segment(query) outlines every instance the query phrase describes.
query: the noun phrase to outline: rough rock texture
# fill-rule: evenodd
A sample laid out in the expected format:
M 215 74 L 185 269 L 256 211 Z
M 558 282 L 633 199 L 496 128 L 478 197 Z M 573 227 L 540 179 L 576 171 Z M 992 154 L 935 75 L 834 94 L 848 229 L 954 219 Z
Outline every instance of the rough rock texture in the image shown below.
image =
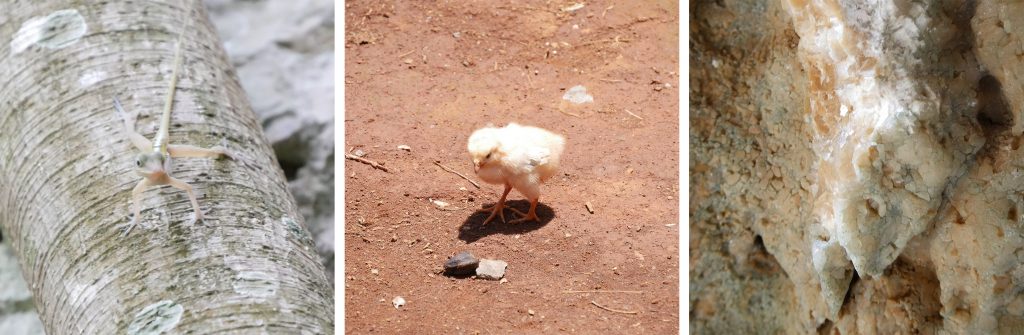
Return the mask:
M 752 3 L 726 1 L 691 3 L 690 193 L 691 331 L 698 333 L 732 333 L 744 330 L 760 333 L 1012 333 L 1024 323 L 1024 270 L 1018 257 L 1024 257 L 1024 191 L 1021 179 L 1024 93 L 1019 77 L 1024 69 L 1020 28 L 1024 26 L 1024 5 L 997 2 L 787 1 Z
M 1012 133 L 1019 136 L 1024 130 L 1024 64 L 1019 57 L 1024 51 L 1024 16 L 1019 15 L 1024 12 L 1024 3 L 1017 1 L 996 1 L 988 0 L 977 2 L 974 15 L 970 22 L 970 28 L 974 33 L 975 55 L 978 60 L 1002 86 L 1001 92 L 1004 96 L 1012 114 L 1012 120 L 1001 120 L 1012 125 Z
M 966 44 L 956 22 L 938 5 L 909 4 L 901 7 L 891 2 L 864 4 L 853 2 L 809 2 L 791 1 L 789 10 L 801 40 L 798 52 L 809 80 L 810 125 L 814 133 L 813 145 L 817 158 L 808 173 L 816 173 L 813 197 L 812 258 L 833 318 L 838 311 L 851 278 L 850 262 L 861 276 L 877 277 L 895 260 L 911 238 L 923 232 L 935 217 L 943 200 L 942 193 L 963 174 L 968 159 L 980 146 L 982 139 L 974 117 L 974 88 L 980 77 Z

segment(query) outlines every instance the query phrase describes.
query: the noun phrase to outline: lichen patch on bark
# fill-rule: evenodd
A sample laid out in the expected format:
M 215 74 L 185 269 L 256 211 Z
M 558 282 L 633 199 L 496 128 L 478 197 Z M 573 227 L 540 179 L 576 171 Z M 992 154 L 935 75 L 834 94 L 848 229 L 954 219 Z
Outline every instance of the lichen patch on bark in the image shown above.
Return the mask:
M 262 298 L 271 297 L 275 295 L 279 287 L 279 281 L 272 275 L 268 273 L 259 271 L 245 271 L 238 273 L 233 284 L 235 292 L 248 296 Z
M 161 334 L 174 328 L 180 321 L 185 308 L 171 300 L 164 300 L 147 306 L 137 313 L 132 321 L 129 325 L 127 331 L 127 335 L 140 335 Z
M 34 17 L 26 21 L 16 33 L 10 44 L 12 54 L 17 54 L 34 45 L 38 45 L 48 49 L 60 49 L 71 45 L 78 41 L 87 31 L 87 25 L 81 14 L 75 9 L 58 10 L 44 17 Z

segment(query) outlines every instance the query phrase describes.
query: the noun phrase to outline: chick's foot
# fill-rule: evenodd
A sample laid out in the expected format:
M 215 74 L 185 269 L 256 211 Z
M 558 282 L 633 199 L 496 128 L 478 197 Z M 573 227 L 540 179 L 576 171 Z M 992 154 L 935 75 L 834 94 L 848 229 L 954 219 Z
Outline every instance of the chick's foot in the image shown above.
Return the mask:
M 492 213 L 488 217 L 482 224 L 486 224 L 493 219 L 496 215 L 500 215 L 502 222 L 506 222 L 503 211 L 505 207 L 503 202 L 500 202 L 490 207 L 477 210 L 477 212 L 482 212 L 489 211 Z M 513 208 L 508 208 L 511 209 Z
M 530 212 L 522 217 L 508 222 L 510 224 L 515 224 L 528 221 L 539 221 L 539 219 L 535 212 Z
M 537 200 L 531 202 L 531 206 L 528 213 L 524 214 L 521 212 L 510 207 L 510 209 L 516 212 L 522 216 L 521 218 L 510 221 L 509 224 L 514 224 L 523 222 L 528 221 L 539 221 L 538 215 L 537 217 L 536 212 Z
M 500 214 L 502 222 L 506 222 L 503 212 L 505 201 L 509 192 L 511 191 L 512 187 L 510 184 L 505 184 L 505 188 L 502 195 L 496 204 L 489 208 L 484 208 L 477 211 L 491 211 L 490 216 L 482 224 L 486 224 L 494 218 L 496 214 Z

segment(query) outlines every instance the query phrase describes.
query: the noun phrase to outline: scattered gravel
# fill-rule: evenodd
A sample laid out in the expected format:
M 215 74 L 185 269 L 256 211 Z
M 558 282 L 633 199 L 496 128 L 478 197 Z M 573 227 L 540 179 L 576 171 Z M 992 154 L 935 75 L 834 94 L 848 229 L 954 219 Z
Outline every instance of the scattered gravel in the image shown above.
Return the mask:
M 392 301 L 392 303 L 396 309 L 397 309 L 405 305 L 406 304 L 406 300 L 402 297 L 400 296 L 396 296 Z
M 591 103 L 594 102 L 594 97 L 587 93 L 587 88 L 581 85 L 578 85 L 573 87 L 566 91 L 562 98 L 563 99 L 572 103 L 575 104 Z

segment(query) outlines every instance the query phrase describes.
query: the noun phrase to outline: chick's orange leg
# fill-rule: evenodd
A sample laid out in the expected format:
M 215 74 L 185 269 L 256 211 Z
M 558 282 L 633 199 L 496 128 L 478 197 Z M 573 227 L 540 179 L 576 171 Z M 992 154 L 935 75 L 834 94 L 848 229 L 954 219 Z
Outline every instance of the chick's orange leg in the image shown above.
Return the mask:
M 539 198 L 532 200 L 530 208 L 528 212 L 522 217 L 518 219 L 510 221 L 509 224 L 513 224 L 528 221 L 540 221 L 536 213 L 536 209 Z
M 503 223 L 506 222 L 503 212 L 504 205 L 507 195 L 511 190 L 512 186 L 506 183 L 505 189 L 501 197 L 498 202 L 494 205 L 488 208 L 484 208 L 477 211 L 486 211 L 490 210 L 491 212 L 490 216 L 482 224 L 486 224 L 493 219 L 499 213 Z

